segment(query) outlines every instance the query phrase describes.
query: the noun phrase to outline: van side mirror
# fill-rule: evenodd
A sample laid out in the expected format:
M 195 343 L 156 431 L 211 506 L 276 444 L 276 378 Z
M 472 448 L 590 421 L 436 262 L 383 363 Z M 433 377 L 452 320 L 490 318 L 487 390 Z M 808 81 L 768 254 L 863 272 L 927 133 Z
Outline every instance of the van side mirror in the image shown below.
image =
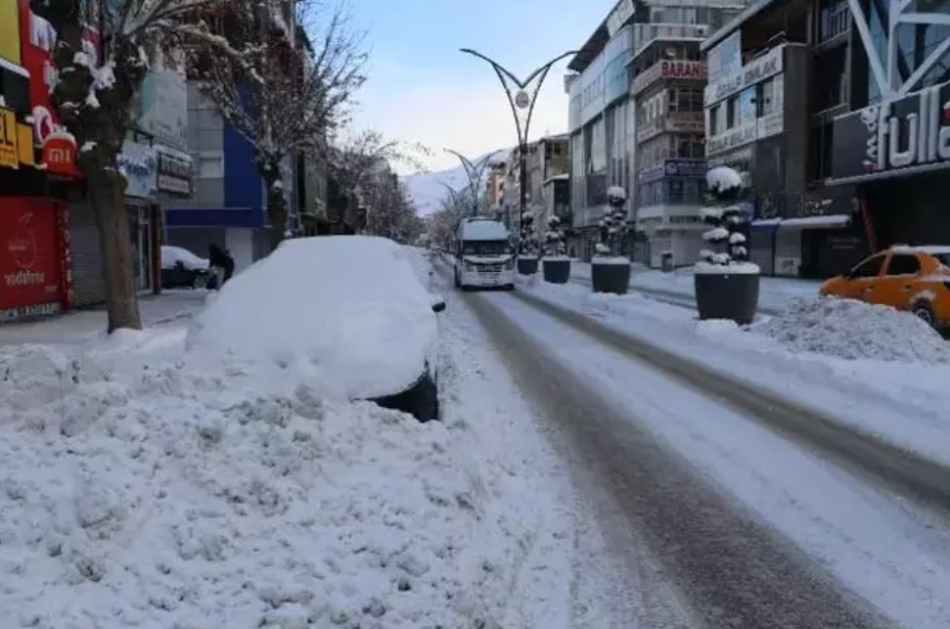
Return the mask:
M 446 309 L 446 305 L 444 301 L 439 301 L 432 304 L 432 311 L 436 313 L 442 312 Z

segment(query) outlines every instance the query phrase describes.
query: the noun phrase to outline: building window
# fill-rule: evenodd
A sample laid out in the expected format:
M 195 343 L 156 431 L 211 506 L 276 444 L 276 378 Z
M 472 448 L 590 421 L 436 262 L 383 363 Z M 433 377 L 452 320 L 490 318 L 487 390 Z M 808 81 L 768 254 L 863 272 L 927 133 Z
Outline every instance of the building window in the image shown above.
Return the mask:
M 197 165 L 197 173 L 196 177 L 199 179 L 219 179 L 224 177 L 223 154 L 220 152 L 202 152 L 197 155 L 196 163 Z
M 708 121 L 708 133 L 710 137 L 714 137 L 720 132 L 719 125 L 719 116 L 721 105 L 716 105 L 709 110 Z
M 732 129 L 738 126 L 739 111 L 738 102 L 738 96 L 732 96 L 726 103 L 726 118 L 725 129 Z
M 695 88 L 670 88 L 669 109 L 670 112 L 699 112 L 703 111 L 703 90 Z
M 758 107 L 758 113 L 759 117 L 763 117 L 772 113 L 775 106 L 773 102 L 774 98 L 774 93 L 775 79 L 774 77 L 762 82 L 758 87 L 757 101 Z

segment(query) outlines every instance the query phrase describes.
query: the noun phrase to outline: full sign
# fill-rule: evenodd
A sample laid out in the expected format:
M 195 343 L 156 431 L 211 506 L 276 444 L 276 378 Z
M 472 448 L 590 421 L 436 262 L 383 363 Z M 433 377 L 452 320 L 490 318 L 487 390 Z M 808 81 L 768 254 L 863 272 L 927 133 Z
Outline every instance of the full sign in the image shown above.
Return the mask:
M 910 94 L 900 99 L 869 107 L 840 117 L 834 122 L 832 176 L 837 179 L 898 170 L 905 171 L 942 165 L 950 166 L 950 82 Z

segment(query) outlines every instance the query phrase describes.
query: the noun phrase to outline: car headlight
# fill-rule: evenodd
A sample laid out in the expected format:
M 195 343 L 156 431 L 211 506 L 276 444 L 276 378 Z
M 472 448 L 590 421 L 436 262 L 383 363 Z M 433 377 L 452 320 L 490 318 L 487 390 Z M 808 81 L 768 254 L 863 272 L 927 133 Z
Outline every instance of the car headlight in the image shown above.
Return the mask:
M 514 260 L 513 258 L 509 258 L 504 264 L 504 268 L 507 270 L 513 269 L 514 267 Z
M 476 268 L 474 264 L 470 262 L 467 261 L 464 263 L 464 267 L 466 271 L 472 271 L 476 270 Z

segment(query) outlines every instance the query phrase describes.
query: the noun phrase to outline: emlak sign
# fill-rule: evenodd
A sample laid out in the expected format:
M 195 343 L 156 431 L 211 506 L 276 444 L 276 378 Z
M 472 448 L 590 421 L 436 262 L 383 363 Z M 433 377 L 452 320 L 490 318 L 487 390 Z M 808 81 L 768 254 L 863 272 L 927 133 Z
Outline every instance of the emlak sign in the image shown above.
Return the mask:
M 872 106 L 841 116 L 834 121 L 833 144 L 832 179 L 845 179 L 873 175 L 886 176 L 906 174 L 950 166 L 950 82 L 919 91 L 895 100 Z

